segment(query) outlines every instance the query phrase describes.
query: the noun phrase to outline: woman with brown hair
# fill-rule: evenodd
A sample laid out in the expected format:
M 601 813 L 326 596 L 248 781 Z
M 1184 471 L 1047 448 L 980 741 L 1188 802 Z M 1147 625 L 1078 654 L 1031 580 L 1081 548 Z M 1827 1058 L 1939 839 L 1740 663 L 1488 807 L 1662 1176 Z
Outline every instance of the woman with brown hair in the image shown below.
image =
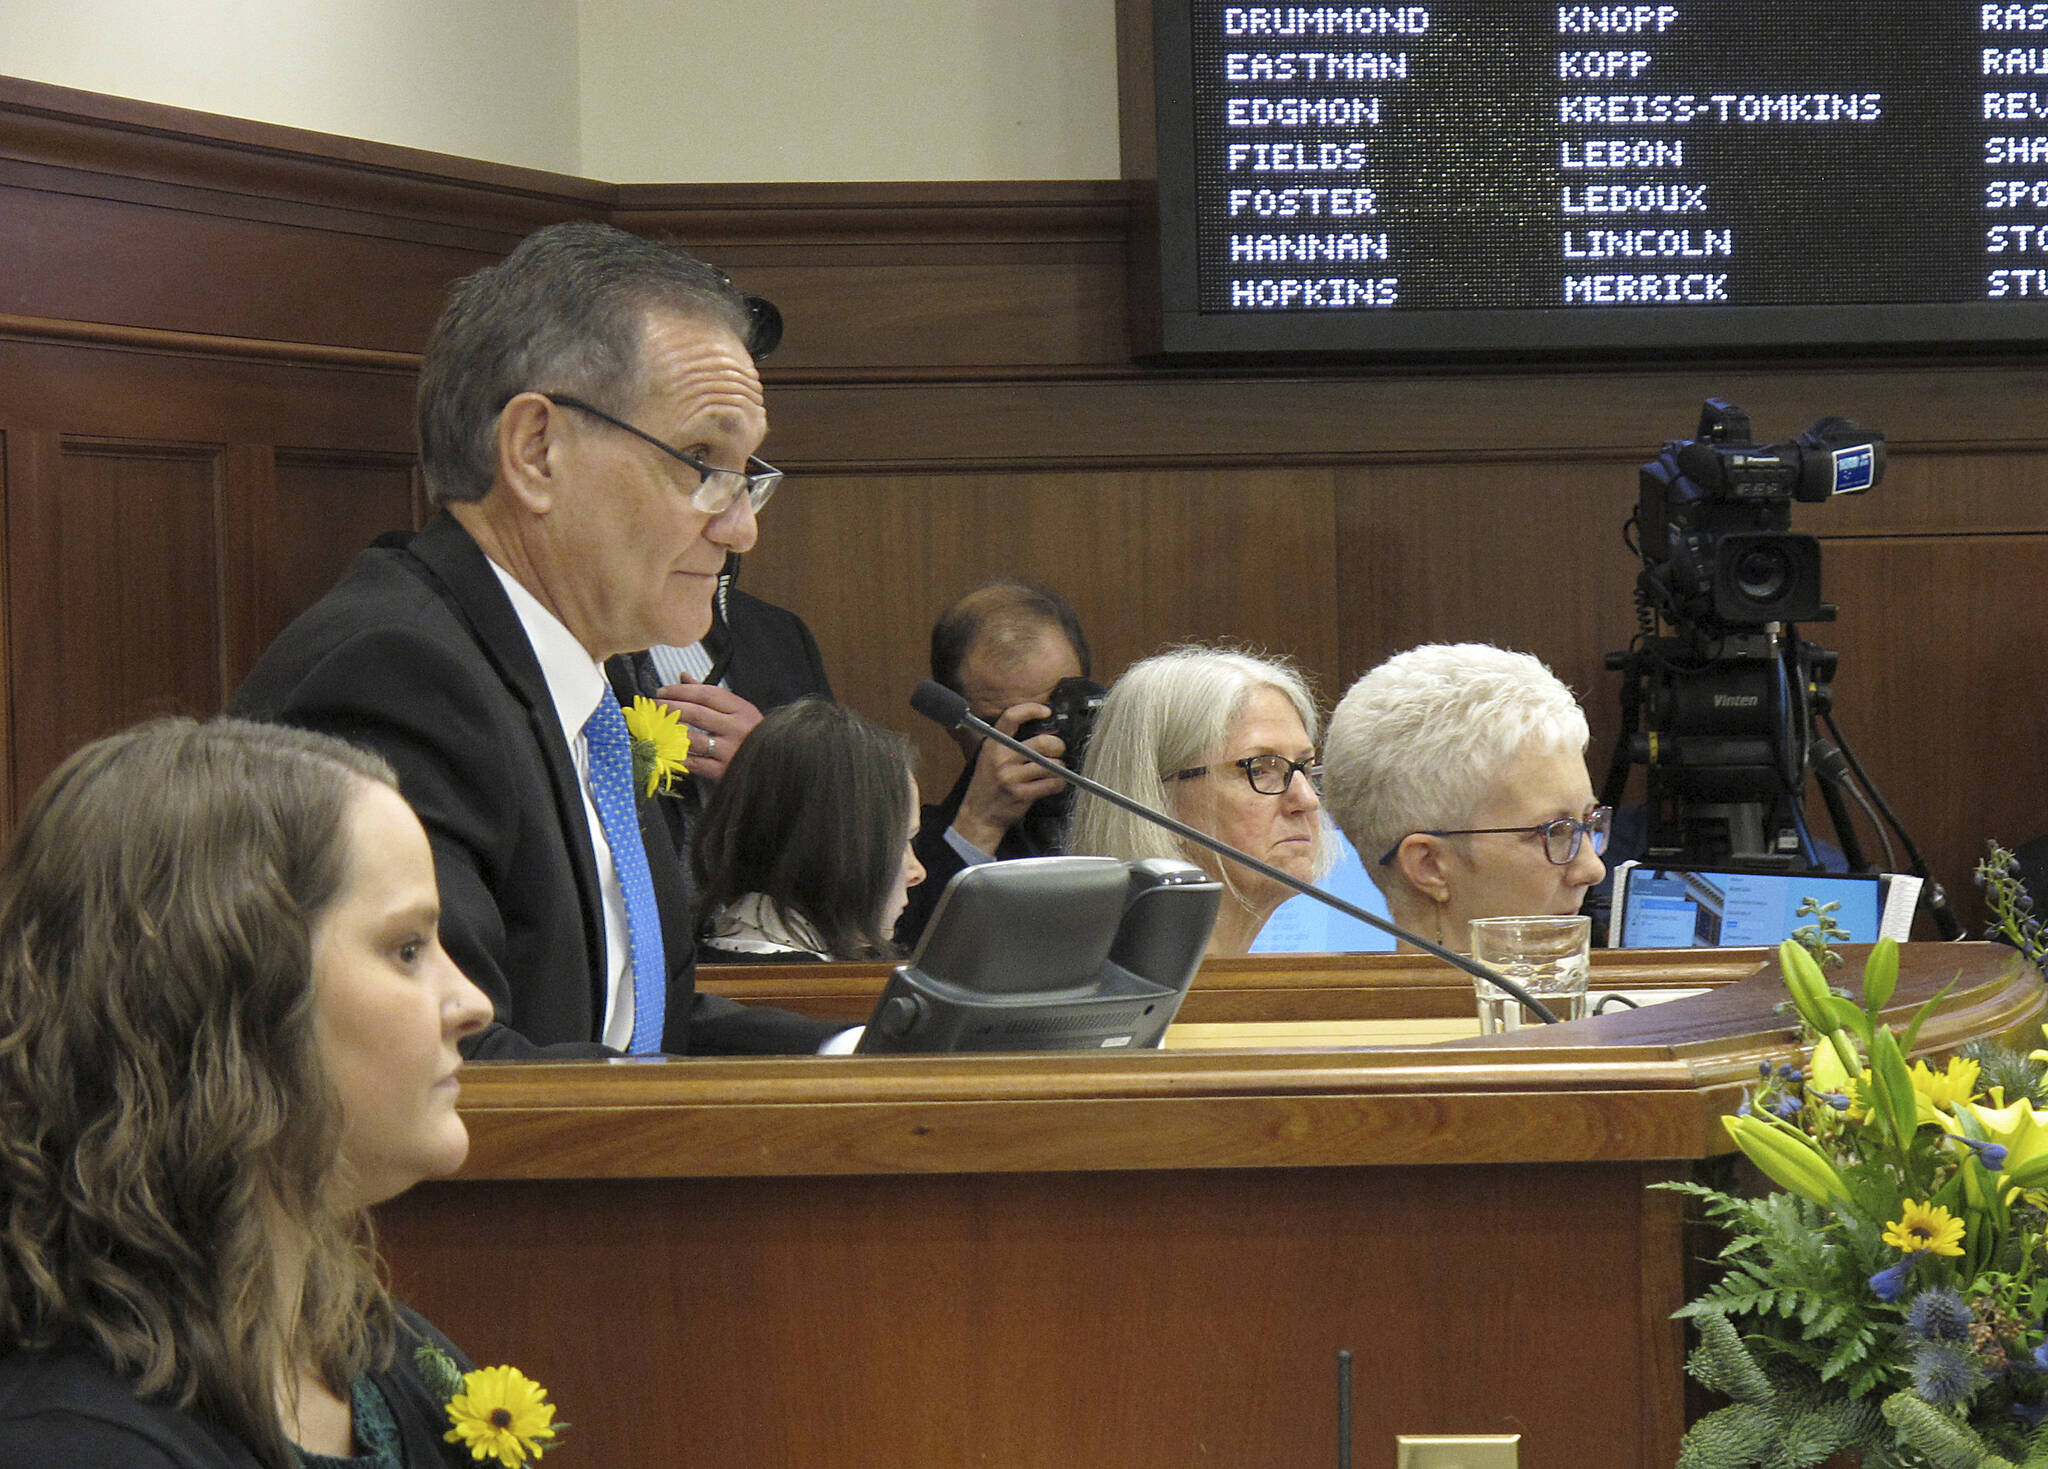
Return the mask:
M 459 1039 L 487 1021 L 489 1004 L 439 947 L 436 875 L 425 835 L 382 760 L 318 734 L 225 720 L 153 722 L 76 753 L 34 797 L 0 865 L 0 1461 L 14 1469 L 179 1469 L 474 1465 L 473 1443 L 512 1464 L 552 1436 L 536 1392 L 491 1409 L 479 1373 L 450 1405 L 458 1354 L 424 1322 L 394 1305 L 378 1281 L 368 1246 L 367 1207 L 462 1164 L 468 1137 L 456 1109 Z
M 894 956 L 892 934 L 910 888 L 924 881 L 924 870 L 911 847 L 919 806 L 909 740 L 827 699 L 802 699 L 770 711 L 750 733 L 708 802 L 697 829 L 693 861 L 700 913 L 700 961 L 707 963 L 760 963 L 879 959 Z

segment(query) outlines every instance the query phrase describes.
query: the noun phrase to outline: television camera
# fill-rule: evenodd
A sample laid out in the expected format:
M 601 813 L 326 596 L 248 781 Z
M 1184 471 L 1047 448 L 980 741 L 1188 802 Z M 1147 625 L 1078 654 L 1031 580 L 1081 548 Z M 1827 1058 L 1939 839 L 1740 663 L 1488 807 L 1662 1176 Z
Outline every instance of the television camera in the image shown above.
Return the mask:
M 1707 863 L 1733 859 L 1749 864 L 1818 871 L 1820 864 L 1801 809 L 1805 778 L 1815 759 L 1814 720 L 1828 711 L 1837 655 L 1798 636 L 1797 623 L 1833 620 L 1836 609 L 1822 600 L 1820 543 L 1790 530 L 1792 506 L 1868 491 L 1883 478 L 1885 437 L 1843 418 L 1825 418 L 1785 444 L 1756 444 L 1746 412 L 1721 399 L 1708 399 L 1694 440 L 1671 442 L 1641 470 L 1638 501 L 1629 523 L 1629 543 L 1642 562 L 1635 592 L 1639 631 L 1629 650 L 1608 655 L 1607 665 L 1623 673 L 1623 723 L 1603 799 L 1617 805 L 1632 764 L 1646 767 L 1649 857 Z M 1845 852 L 1853 868 L 1867 870 L 1834 778 L 1820 787 Z

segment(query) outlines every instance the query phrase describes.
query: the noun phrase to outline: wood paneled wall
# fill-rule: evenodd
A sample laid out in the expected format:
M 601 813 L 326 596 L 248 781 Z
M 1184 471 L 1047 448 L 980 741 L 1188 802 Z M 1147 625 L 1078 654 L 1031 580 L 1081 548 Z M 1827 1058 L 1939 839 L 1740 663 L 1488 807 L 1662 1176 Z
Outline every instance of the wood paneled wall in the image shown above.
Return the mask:
M 1964 906 L 1981 841 L 2048 832 L 2048 733 L 2033 677 L 2048 612 L 2048 359 L 2009 358 L 1462 370 L 1151 368 L 1130 361 L 1125 280 L 1138 189 L 1125 183 L 614 187 L 0 80 L 0 445 L 4 452 L 4 816 L 80 741 L 153 712 L 214 710 L 282 622 L 317 595 L 370 535 L 420 515 L 411 467 L 410 398 L 416 355 L 447 283 L 550 219 L 593 216 L 684 241 L 781 305 L 790 331 L 768 370 L 772 459 L 792 472 L 745 573 L 750 590 L 799 609 L 815 629 L 843 698 L 906 731 L 931 617 L 950 596 L 990 574 L 1037 574 L 1065 589 L 1087 620 L 1103 676 L 1176 639 L 1230 637 L 1293 654 L 1331 697 L 1385 654 L 1424 639 L 1478 638 L 1536 651 L 1579 690 L 1594 721 L 1596 766 L 1613 738 L 1619 686 L 1602 661 L 1631 635 L 1633 561 L 1620 542 L 1640 461 L 1691 430 L 1704 396 L 1731 397 L 1775 440 L 1826 414 L 1847 414 L 1889 433 L 1891 477 L 1866 499 L 1808 512 L 1841 621 L 1808 632 L 1842 653 L 1837 709 L 1859 752 Z M 931 785 L 952 775 L 939 736 L 918 729 Z

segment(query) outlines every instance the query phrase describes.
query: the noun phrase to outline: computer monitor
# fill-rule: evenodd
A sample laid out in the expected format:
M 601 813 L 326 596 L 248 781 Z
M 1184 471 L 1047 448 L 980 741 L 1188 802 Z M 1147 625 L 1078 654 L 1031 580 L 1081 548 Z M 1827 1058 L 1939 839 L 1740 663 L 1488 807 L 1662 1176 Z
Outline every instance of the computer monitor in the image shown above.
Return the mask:
M 1886 935 L 1902 941 L 1908 937 L 1921 883 L 1913 876 L 1827 873 L 1796 875 L 1780 871 L 1749 871 L 1630 861 L 1617 866 L 1608 937 L 1610 947 L 1771 946 L 1789 938 L 1796 928 L 1818 921 L 1797 913 L 1803 900 L 1834 904 L 1830 916 L 1847 942 L 1865 943 Z
M 990 863 L 969 867 L 949 883 L 914 954 L 895 969 L 856 1049 L 861 1054 L 916 1052 L 1102 1050 L 1158 1046 L 1204 954 L 1221 895 L 1221 884 L 1190 864 L 1161 859 L 1126 862 L 1101 857 L 1052 857 Z

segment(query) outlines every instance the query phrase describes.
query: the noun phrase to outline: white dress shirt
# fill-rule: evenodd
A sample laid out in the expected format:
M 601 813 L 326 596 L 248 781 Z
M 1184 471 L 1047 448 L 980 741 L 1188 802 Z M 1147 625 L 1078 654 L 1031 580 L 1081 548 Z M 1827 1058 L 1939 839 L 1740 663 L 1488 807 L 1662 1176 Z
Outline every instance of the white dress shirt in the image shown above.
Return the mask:
M 601 1039 L 604 1044 L 622 1052 L 630 1047 L 634 1016 L 634 980 L 625 900 L 612 853 L 589 786 L 589 754 L 583 728 L 596 709 L 606 686 L 604 671 L 563 623 L 511 575 L 494 562 L 490 565 L 505 589 L 538 662 L 576 768 L 602 896 L 607 984 Z

